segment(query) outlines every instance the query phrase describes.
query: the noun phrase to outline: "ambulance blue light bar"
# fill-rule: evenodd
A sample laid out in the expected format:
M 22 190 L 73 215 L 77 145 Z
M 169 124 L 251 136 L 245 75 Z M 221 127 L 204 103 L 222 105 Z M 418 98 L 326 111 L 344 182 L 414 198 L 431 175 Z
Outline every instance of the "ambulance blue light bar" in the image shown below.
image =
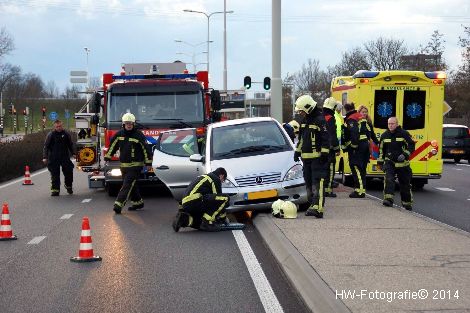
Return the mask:
M 373 78 L 380 74 L 379 73 L 378 71 L 374 71 L 358 70 L 353 76 L 353 78 Z
M 111 77 L 115 80 L 121 79 L 122 80 L 127 80 L 146 79 L 166 79 L 170 80 L 179 79 L 196 79 L 196 74 L 143 74 L 141 75 L 114 75 Z
M 447 77 L 446 73 L 445 72 L 437 71 L 435 72 L 426 72 L 424 73 L 427 78 L 434 79 L 446 79 Z

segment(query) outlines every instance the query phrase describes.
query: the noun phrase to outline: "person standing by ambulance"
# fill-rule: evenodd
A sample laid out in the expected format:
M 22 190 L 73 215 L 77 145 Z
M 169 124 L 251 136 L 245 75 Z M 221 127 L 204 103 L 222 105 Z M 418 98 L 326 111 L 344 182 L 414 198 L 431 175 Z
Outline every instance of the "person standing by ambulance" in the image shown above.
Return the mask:
M 338 196 L 333 192 L 333 183 L 335 172 L 336 158 L 340 153 L 340 149 L 339 142 L 337 136 L 335 114 L 335 109 L 337 105 L 337 101 L 332 96 L 324 101 L 323 109 L 323 113 L 325 118 L 326 126 L 328 132 L 329 142 L 329 155 L 327 169 L 328 174 L 325 181 L 325 197 L 334 197 Z
M 129 197 L 133 205 L 128 210 L 137 210 L 144 207 L 144 202 L 140 194 L 137 184 L 137 180 L 144 165 L 150 170 L 152 162 L 152 153 L 144 134 L 135 128 L 136 117 L 130 113 L 125 113 L 122 117 L 123 128 L 114 135 L 110 142 L 110 147 L 104 158 L 106 161 L 110 161 L 113 155 L 119 150 L 120 169 L 122 174 L 123 184 L 114 203 L 113 211 L 117 214 L 121 214 L 121 211 Z

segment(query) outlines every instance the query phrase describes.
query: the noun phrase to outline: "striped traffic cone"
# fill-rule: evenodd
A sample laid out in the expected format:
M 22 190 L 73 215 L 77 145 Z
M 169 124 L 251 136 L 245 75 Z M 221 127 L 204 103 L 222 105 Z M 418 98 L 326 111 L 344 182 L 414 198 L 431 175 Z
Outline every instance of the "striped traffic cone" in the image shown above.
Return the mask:
M 88 217 L 84 217 L 82 223 L 82 228 L 80 242 L 79 253 L 78 257 L 71 257 L 70 260 L 74 262 L 87 262 L 100 261 L 103 259 L 99 256 L 95 256 L 93 251 L 92 244 L 91 231 L 90 229 Z
M 17 238 L 14 234 L 13 236 L 9 214 L 8 204 L 4 203 L 3 205 L 1 218 L 0 227 L 0 241 L 12 240 L 16 240 Z
M 24 179 L 23 185 L 34 185 L 34 184 L 31 180 L 29 166 L 25 166 L 25 170 Z

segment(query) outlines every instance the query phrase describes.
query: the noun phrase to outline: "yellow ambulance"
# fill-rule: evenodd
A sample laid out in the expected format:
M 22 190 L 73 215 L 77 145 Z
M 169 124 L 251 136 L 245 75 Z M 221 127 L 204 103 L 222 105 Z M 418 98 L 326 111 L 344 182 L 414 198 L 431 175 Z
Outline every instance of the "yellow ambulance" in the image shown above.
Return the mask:
M 444 88 L 447 74 L 441 72 L 403 71 L 368 71 L 362 70 L 357 72 L 352 76 L 334 77 L 331 84 L 332 96 L 343 104 L 354 102 L 356 109 L 361 105 L 367 106 L 377 138 L 387 129 L 387 121 L 389 117 L 396 116 L 401 126 L 410 133 L 416 144 L 414 153 L 409 157 L 413 174 L 413 187 L 418 189 L 423 187 L 430 179 L 441 178 L 443 166 L 442 155 L 442 133 L 444 102 Z M 383 172 L 377 169 L 376 162 L 379 151 L 377 145 L 371 144 L 371 159 L 367 168 L 367 177 L 383 177 Z M 348 184 L 352 181 L 351 172 L 346 153 L 342 153 L 337 160 L 337 168 L 343 175 L 343 182 Z

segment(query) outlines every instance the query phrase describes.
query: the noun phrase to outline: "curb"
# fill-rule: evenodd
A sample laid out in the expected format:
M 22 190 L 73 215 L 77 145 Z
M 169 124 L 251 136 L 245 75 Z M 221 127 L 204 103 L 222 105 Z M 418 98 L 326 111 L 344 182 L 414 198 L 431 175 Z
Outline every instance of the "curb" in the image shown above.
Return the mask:
M 259 214 L 253 221 L 253 223 L 288 278 L 303 300 L 306 305 L 312 312 L 325 313 L 351 313 L 351 311 L 341 300 L 337 299 L 334 292 L 309 263 L 305 259 L 287 238 L 277 225 L 273 222 L 270 214 Z

